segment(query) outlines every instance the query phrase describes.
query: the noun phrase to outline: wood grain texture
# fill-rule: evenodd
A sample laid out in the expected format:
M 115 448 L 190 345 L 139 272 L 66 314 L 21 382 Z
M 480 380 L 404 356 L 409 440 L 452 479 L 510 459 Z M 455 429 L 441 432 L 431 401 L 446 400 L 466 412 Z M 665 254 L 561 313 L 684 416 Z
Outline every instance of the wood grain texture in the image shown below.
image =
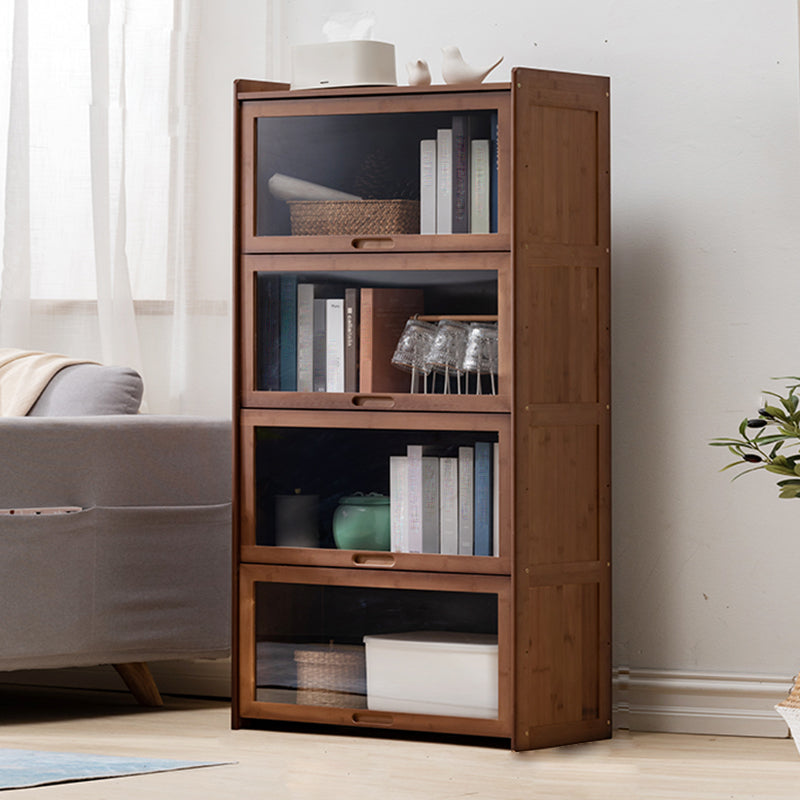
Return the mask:
M 524 749 L 610 736 L 610 497 L 609 296 L 608 141 L 608 84 L 607 79 L 518 69 L 512 77 L 513 136 L 514 321 L 514 566 L 516 639 L 514 748 Z

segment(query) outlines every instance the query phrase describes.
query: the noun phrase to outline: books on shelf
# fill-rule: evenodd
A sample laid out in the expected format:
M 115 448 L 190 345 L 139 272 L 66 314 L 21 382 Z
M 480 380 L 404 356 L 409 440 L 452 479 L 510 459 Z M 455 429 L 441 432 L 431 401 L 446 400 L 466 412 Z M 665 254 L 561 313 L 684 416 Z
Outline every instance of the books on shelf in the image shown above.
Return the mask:
M 452 129 L 437 129 L 437 220 L 436 233 L 441 234 L 448 234 L 452 232 Z
M 488 139 L 473 139 L 470 144 L 470 233 L 490 233 L 490 144 Z
M 459 509 L 459 532 L 458 551 L 459 555 L 472 555 L 474 547 L 474 448 L 469 446 L 458 447 L 458 487 Z
M 343 392 L 345 388 L 345 319 L 344 298 L 333 298 L 325 300 L 325 325 L 324 330 L 325 352 L 325 392 Z
M 407 487 L 408 551 L 415 553 L 439 553 L 439 468 L 438 457 L 424 455 L 424 448 L 420 445 L 408 445 L 406 459 L 407 477 Z
M 490 556 L 493 550 L 492 520 L 493 516 L 492 512 L 493 502 L 492 477 L 493 457 L 492 453 L 493 443 L 489 442 L 476 442 L 474 448 L 474 524 L 473 555 Z
M 435 234 L 437 230 L 437 139 L 422 139 L 420 143 L 420 234 Z
M 494 556 L 499 555 L 499 534 L 497 442 L 477 442 L 473 445 L 458 447 L 456 455 L 431 455 L 425 446 L 413 444 L 407 446 L 405 454 L 389 456 L 391 547 L 394 552 Z
M 488 233 L 497 231 L 497 150 L 496 145 L 497 113 L 493 112 L 488 116 L 481 114 L 453 114 L 451 128 L 437 128 L 435 138 L 420 139 L 420 233 Z
M 262 390 L 277 390 L 280 386 L 280 275 L 272 273 L 256 273 L 256 294 L 258 306 L 257 320 L 259 343 L 257 363 L 257 389 Z
M 296 275 L 290 274 L 280 274 L 280 321 L 279 325 L 280 335 L 280 391 L 297 391 L 297 290 L 298 280 Z
M 441 554 L 458 555 L 458 458 L 444 456 L 439 458 L 440 474 L 440 550 Z
M 344 392 L 359 392 L 359 322 L 360 292 L 359 288 L 347 287 L 345 291 L 344 351 L 345 367 L 345 375 Z
M 390 472 L 390 546 L 392 552 L 408 552 L 408 479 L 407 456 L 390 456 L 389 462 Z
M 341 287 L 334 284 L 318 283 L 298 283 L 296 288 L 297 304 L 296 323 L 297 327 L 296 342 L 296 358 L 297 392 L 325 391 L 325 355 L 326 349 L 324 340 L 325 332 L 325 300 L 339 296 L 342 292 Z M 315 306 L 315 301 L 321 301 Z

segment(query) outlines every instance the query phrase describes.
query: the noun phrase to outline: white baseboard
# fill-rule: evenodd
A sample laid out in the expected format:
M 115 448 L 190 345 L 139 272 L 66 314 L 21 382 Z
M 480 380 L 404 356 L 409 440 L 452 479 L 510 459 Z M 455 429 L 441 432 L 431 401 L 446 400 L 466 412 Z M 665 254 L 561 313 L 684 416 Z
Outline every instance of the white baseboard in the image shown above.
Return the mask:
M 640 731 L 785 738 L 789 729 L 773 707 L 786 697 L 793 683 L 793 678 L 758 675 L 740 675 L 662 670 L 639 670 L 619 667 L 614 670 L 613 683 L 614 726 L 618 728 Z
M 613 673 L 613 707 L 615 728 L 639 731 L 783 738 L 788 737 L 788 727 L 773 707 L 787 696 L 793 682 L 791 677 L 631 669 L 619 666 Z M 163 695 L 182 695 L 231 699 L 230 660 L 219 660 L 151 662 L 149 666 Z M 121 679 L 110 666 L 0 673 L 0 682 L 28 685 L 126 691 Z
M 227 699 L 231 698 L 230 659 L 211 660 L 147 662 L 161 695 L 181 695 Z M 126 690 L 121 678 L 111 666 L 92 666 L 87 667 L 0 672 L 0 683 L 10 683 L 22 685 L 103 690 Z

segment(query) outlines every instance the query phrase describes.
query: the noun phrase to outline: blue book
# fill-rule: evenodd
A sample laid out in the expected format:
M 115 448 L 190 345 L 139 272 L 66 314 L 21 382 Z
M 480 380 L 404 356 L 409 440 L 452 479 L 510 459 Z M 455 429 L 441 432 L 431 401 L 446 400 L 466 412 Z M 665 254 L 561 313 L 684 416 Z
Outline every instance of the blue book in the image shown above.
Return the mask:
M 297 276 L 292 274 L 282 274 L 280 278 L 280 391 L 297 391 Z
M 474 555 L 483 556 L 491 556 L 493 548 L 493 481 L 492 476 L 493 458 L 493 444 L 489 442 L 476 442 L 474 448 Z

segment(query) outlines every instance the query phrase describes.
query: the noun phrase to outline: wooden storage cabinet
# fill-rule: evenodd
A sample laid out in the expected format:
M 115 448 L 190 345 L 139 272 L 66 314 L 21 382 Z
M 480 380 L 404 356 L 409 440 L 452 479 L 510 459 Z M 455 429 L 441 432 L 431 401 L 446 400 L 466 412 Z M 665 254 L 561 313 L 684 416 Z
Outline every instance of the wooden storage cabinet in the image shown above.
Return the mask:
M 337 89 L 290 92 L 284 85 L 242 80 L 236 84 L 234 585 L 233 726 L 271 720 L 500 737 L 518 751 L 610 736 L 609 84 L 605 78 L 515 68 L 511 83 L 464 87 Z M 425 383 L 392 374 L 388 345 L 361 341 L 360 372 L 345 385 L 301 382 L 298 287 L 301 283 L 328 287 L 333 297 L 378 298 L 381 291 L 410 297 L 409 313 L 435 325 L 441 318 L 489 322 L 497 331 L 496 364 L 464 390 L 452 376 Z M 337 548 L 331 522 L 341 499 L 357 492 L 390 494 L 390 460 L 415 444 L 442 461 L 465 449 L 492 455 L 490 489 L 484 480 L 481 509 L 491 496 L 491 542 L 478 550 L 410 552 Z M 318 206 L 309 206 L 311 223 L 282 197 L 286 176 L 379 200 L 381 212 L 420 201 L 419 141 L 452 124 L 453 117 L 469 117 L 473 137 L 494 141 L 490 232 L 421 234 L 407 215 L 380 232 L 347 201 L 345 222 L 317 221 Z M 489 679 L 490 710 L 378 697 L 377 666 L 365 680 L 364 657 L 410 632 L 417 638 L 444 636 L 497 645 L 442 651 L 427 668 L 399 693 L 416 695 L 439 662 L 458 675 Z M 313 521 L 309 526 L 277 508 L 299 508 L 313 498 Z M 286 537 L 288 530 L 311 529 L 310 539 Z

